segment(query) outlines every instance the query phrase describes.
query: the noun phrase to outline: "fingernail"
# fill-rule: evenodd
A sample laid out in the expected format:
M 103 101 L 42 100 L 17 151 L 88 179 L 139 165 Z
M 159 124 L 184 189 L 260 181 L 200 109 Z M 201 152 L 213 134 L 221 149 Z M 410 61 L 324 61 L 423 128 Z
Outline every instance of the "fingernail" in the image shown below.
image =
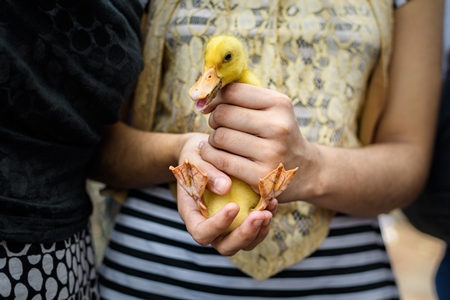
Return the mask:
M 237 214 L 238 213 L 234 210 L 229 210 L 228 212 L 228 216 L 232 218 L 234 218 Z
M 257 227 L 261 226 L 262 222 L 262 220 L 258 219 L 254 221 L 253 224 L 256 228 Z
M 219 177 L 214 180 L 214 186 L 215 188 L 218 192 L 222 192 L 225 188 L 227 181 L 223 178 Z
M 201 141 L 198 146 L 198 149 L 201 150 L 204 145 L 205 142 L 203 141 Z
M 270 221 L 271 220 L 265 220 L 263 224 L 263 226 L 265 226 L 269 225 Z

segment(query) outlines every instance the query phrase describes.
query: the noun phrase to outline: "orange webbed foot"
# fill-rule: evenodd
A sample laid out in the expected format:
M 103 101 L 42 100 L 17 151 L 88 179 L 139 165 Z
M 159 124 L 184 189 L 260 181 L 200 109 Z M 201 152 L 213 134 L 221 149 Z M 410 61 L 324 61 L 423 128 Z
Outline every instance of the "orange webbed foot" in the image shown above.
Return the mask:
M 208 212 L 206 207 L 203 201 L 203 194 L 205 190 L 208 178 L 207 174 L 203 173 L 197 166 L 186 159 L 186 161 L 180 165 L 176 167 L 170 166 L 169 168 L 172 172 L 176 178 L 181 187 L 195 200 L 200 209 L 202 214 L 206 217 L 208 217 Z
M 284 191 L 285 191 L 292 180 L 298 169 L 298 167 L 294 169 L 286 171 L 282 163 L 280 163 L 278 167 L 263 178 L 259 180 L 259 191 L 261 196 L 260 201 L 254 210 L 261 210 L 265 209 L 270 201 L 271 200 L 279 195 Z

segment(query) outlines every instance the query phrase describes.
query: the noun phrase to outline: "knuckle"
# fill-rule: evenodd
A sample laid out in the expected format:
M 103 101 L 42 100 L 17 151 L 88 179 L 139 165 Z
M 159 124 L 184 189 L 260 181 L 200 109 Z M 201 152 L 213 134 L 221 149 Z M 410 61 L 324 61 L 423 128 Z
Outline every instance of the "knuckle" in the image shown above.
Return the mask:
M 277 126 L 274 127 L 277 135 L 280 136 L 285 136 L 289 135 L 290 131 L 291 131 L 291 127 L 289 123 L 288 122 L 283 120 L 279 120 L 277 123 Z
M 228 113 L 227 106 L 225 105 L 219 104 L 215 109 L 213 115 L 214 122 L 217 124 L 222 124 L 224 120 L 226 120 Z
M 255 245 L 250 245 L 246 247 L 241 250 L 247 251 L 251 251 L 257 246 Z
M 225 143 L 226 143 L 227 136 L 226 135 L 226 131 L 225 129 L 221 127 L 214 131 L 212 138 L 213 142 L 217 145 L 221 145 Z
M 188 230 L 193 239 L 199 244 L 203 246 L 207 246 L 207 245 L 211 244 L 211 243 L 205 235 L 200 234 L 201 231 L 200 228 L 196 228 L 198 229 L 193 231 L 192 232 Z
M 226 156 L 220 155 L 212 155 L 212 152 L 211 155 L 211 160 L 215 166 L 217 168 L 226 172 L 228 170 L 229 164 L 228 160 L 227 160 Z M 220 130 L 213 133 L 215 134 L 212 136 L 211 145 L 217 149 L 223 149 L 222 145 L 226 144 L 226 139 L 224 133 L 223 135 L 223 131 Z M 205 155 L 207 154 L 206 152 Z
M 290 107 L 292 106 L 292 102 L 290 98 L 287 95 L 283 94 L 278 94 L 278 96 L 276 97 L 278 104 L 284 107 Z
M 219 157 L 215 163 L 216 168 L 217 168 L 226 172 L 229 170 L 229 163 L 225 158 L 221 157 Z
M 210 244 L 210 242 L 205 239 L 205 238 L 194 235 L 192 235 L 193 239 L 199 244 L 202 246 L 206 246 Z
M 220 254 L 222 254 L 224 256 L 232 256 L 238 252 L 230 249 L 220 249 L 222 250 L 218 250 Z

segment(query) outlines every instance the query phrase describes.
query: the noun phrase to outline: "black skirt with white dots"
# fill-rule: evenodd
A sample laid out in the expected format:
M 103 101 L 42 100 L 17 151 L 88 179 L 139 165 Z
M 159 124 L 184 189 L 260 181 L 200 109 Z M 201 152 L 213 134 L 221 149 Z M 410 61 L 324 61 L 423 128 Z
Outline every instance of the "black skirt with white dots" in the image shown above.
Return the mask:
M 99 298 L 98 293 L 97 276 L 95 264 L 95 257 L 92 239 L 89 229 L 84 229 L 66 240 L 53 243 L 31 244 L 23 244 L 0 241 L 0 299 L 85 299 L 94 300 Z

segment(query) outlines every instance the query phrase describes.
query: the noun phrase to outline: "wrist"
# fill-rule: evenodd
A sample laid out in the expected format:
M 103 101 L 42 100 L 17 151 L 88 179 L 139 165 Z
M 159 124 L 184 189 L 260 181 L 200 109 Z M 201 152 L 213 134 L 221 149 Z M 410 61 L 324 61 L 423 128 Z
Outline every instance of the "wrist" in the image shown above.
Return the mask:
M 184 133 L 180 134 L 175 134 L 173 135 L 174 141 L 171 153 L 171 165 L 177 166 L 180 162 L 180 157 L 182 157 L 183 151 L 185 151 L 186 147 L 185 147 L 190 138 L 195 134 L 192 133 Z
M 293 181 L 287 190 L 280 197 L 281 202 L 289 202 L 301 200 L 304 201 L 311 202 L 326 195 L 326 184 L 325 167 L 324 147 L 317 144 L 307 143 L 305 148 L 298 157 L 296 166 L 300 167 Z

